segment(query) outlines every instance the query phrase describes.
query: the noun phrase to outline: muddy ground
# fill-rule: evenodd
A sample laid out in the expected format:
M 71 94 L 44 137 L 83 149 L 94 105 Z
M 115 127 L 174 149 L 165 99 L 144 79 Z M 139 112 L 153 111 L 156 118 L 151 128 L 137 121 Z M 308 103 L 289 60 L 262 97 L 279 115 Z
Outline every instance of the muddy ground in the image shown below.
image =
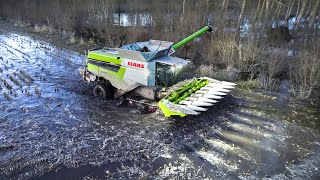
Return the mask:
M 316 108 L 311 108 L 304 103 L 294 101 L 285 93 L 273 93 L 256 90 L 252 91 L 237 89 L 215 106 L 200 116 L 192 116 L 182 119 L 165 119 L 160 112 L 147 115 L 138 114 L 135 110 L 127 107 L 116 107 L 117 100 L 105 101 L 91 97 L 92 87 L 82 81 L 79 72 L 84 56 L 69 49 L 63 48 L 55 43 L 45 42 L 43 36 L 27 33 L 1 22 L 0 29 L 0 171 L 0 179 L 145 179 L 255 179 L 259 178 L 272 179 L 320 179 L 320 156 L 319 113 Z

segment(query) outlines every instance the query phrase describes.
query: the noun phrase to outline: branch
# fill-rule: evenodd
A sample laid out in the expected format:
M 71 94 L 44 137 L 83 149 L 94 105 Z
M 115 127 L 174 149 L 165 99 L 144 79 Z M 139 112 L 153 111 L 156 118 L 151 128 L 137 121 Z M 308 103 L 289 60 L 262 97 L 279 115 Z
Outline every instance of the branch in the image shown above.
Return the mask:
M 276 0 L 275 1 L 275 2 L 283 6 L 285 6 L 283 3 Z

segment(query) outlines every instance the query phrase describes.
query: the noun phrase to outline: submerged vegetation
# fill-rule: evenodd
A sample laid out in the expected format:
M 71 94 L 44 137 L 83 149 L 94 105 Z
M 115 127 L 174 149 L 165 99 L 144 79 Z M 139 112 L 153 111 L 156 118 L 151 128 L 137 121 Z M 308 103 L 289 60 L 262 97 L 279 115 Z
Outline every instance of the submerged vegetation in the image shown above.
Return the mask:
M 176 42 L 185 37 L 206 24 L 212 25 L 214 29 L 213 34 L 204 36 L 188 44 L 178 51 L 179 55 L 192 61 L 193 72 L 204 75 L 222 79 L 243 80 L 248 85 L 271 90 L 278 90 L 283 79 L 288 81 L 291 94 L 298 98 L 319 101 L 320 71 L 320 54 L 318 50 L 320 46 L 320 19 L 320 1 L 314 0 L 225 0 L 221 1 L 197 0 L 182 0 L 174 1 L 162 0 L 158 1 L 136 0 L 132 1 L 124 0 L 103 0 L 95 1 L 83 0 L 79 1 L 71 0 L 0 0 L 0 15 L 3 19 L 13 22 L 18 26 L 27 26 L 33 28 L 35 32 L 50 33 L 57 33 L 67 36 L 70 44 L 96 43 L 111 47 L 119 47 L 126 43 L 154 39 L 166 40 Z

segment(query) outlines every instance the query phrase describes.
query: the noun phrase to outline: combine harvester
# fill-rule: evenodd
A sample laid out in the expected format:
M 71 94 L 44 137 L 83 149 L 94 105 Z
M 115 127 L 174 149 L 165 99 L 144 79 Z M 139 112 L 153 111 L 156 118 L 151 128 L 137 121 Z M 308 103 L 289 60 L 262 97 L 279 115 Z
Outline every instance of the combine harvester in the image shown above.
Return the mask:
M 206 77 L 196 78 L 174 85 L 175 88 L 166 88 L 165 80 L 175 72 L 180 70 L 187 65 L 189 61 L 172 56 L 175 52 L 175 50 L 207 31 L 212 32 L 211 26 L 207 26 L 176 44 L 167 41 L 151 40 L 147 42 L 138 42 L 126 45 L 120 48 L 99 48 L 88 51 L 85 66 L 81 72 L 84 80 L 88 82 L 95 82 L 96 84 L 93 90 L 93 95 L 105 98 L 117 98 L 121 100 L 129 100 L 138 104 L 142 104 L 146 106 L 151 105 L 144 100 L 155 102 L 159 101 L 158 105 L 166 117 L 174 116 L 198 115 L 202 112 L 207 110 L 207 107 L 214 105 L 220 99 L 230 91 L 236 84 L 230 82 L 220 81 Z M 133 97 L 139 97 L 139 100 L 132 100 Z

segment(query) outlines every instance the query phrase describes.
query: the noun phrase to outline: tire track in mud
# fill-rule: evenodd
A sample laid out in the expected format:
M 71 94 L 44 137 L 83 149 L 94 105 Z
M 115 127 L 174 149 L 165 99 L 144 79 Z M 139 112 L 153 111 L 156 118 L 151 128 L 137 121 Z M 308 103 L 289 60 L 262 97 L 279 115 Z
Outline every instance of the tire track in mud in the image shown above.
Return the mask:
M 28 98 L 35 95 L 40 96 L 42 92 L 41 88 L 45 88 L 53 86 L 61 81 L 49 82 L 45 79 L 52 76 L 51 73 L 56 73 L 58 76 L 60 71 L 61 72 L 71 69 L 74 69 L 78 65 L 72 62 L 72 59 L 66 62 L 63 57 L 62 59 L 63 53 L 57 53 L 54 51 L 45 43 L 28 42 L 23 40 L 15 42 L 18 46 L 12 46 L 12 43 L 9 43 L 10 39 L 1 40 L 0 45 L 0 50 L 6 52 L 1 55 L 0 69 L 1 68 L 0 76 L 3 81 L 0 85 L 1 89 L 5 97 L 4 98 L 17 105 L 13 105 L 9 112 L 19 107 L 19 101 L 22 99 L 26 99 L 34 102 L 33 98 Z M 35 174 L 51 170 L 57 167 L 66 157 L 56 163 L 58 160 L 48 162 L 46 157 L 53 152 L 48 153 L 42 146 L 42 144 L 28 145 L 32 149 L 41 147 L 38 154 L 30 154 L 27 156 L 34 156 L 33 160 L 21 158 L 19 163 L 9 164 L 0 167 L 1 170 L 0 177 L 19 177 L 22 175 L 26 178 L 33 177 L 22 173 L 23 174 L 17 172 L 33 172 L 30 174 Z M 23 117 L 30 113 L 24 114 L 17 118 L 24 119 L 23 123 L 27 122 L 32 128 L 25 128 L 32 132 L 37 133 L 33 135 L 23 135 L 24 141 L 27 138 L 33 137 L 43 130 L 38 128 L 40 122 L 33 122 L 37 118 L 44 118 L 36 115 L 30 119 Z M 19 153 L 28 154 L 28 151 L 20 152 L 20 148 L 14 148 L 9 151 L 0 151 L 0 154 L 12 152 L 10 156 L 14 156 Z M 14 129 L 7 131 L 15 137 L 15 132 L 22 134 L 20 129 Z M 52 101 L 52 98 L 46 94 L 46 97 L 41 98 L 40 102 L 43 101 L 45 102 Z M 14 144 L 16 140 L 8 138 L 10 139 L 5 139 L 10 144 Z M 57 121 L 57 126 L 70 126 L 67 124 L 62 124 L 61 121 Z M 22 103 L 23 105 L 23 111 L 28 112 L 29 107 Z M 52 107 L 48 104 L 44 104 L 50 113 Z M 60 109 L 58 117 L 62 118 L 64 115 Z M 0 103 L 6 107 L 4 102 L 0 95 Z M 26 148 L 27 143 L 23 143 L 19 146 Z M 61 139 L 56 142 L 55 140 L 51 143 L 60 144 Z M 13 123 L 5 120 L 0 122 L 0 128 L 3 122 Z M 0 118 L 9 117 L 1 113 Z M 49 115 L 46 117 L 54 118 L 54 115 Z M 20 97 L 15 97 L 19 95 L 12 95 L 18 92 Z M 0 132 L 0 141 L 4 140 L 2 138 Z M 0 163 L 3 158 L 6 156 L 1 156 Z M 33 46 L 37 48 L 31 48 L 27 46 Z M 20 39 L 19 36 L 12 37 L 16 38 Z M 29 110 L 32 111 L 32 104 Z M 71 72 L 70 71 L 63 74 L 64 75 Z M 18 124 L 16 126 L 20 127 L 22 125 Z M 55 79 L 60 80 L 59 76 Z M 48 134 L 49 139 L 52 135 Z M 12 38 L 11 35 L 6 38 Z M 74 161 L 71 155 L 71 161 Z M 63 106 L 58 104 L 57 107 Z M 60 67 L 68 67 L 65 69 Z M 51 69 L 52 64 L 54 69 Z M 65 57 L 72 57 L 71 55 Z M 58 52 L 61 50 L 55 50 Z M 32 138 L 28 140 L 32 141 Z M 2 142 L 0 146 L 2 148 Z M 55 157 L 53 154 L 51 157 Z

